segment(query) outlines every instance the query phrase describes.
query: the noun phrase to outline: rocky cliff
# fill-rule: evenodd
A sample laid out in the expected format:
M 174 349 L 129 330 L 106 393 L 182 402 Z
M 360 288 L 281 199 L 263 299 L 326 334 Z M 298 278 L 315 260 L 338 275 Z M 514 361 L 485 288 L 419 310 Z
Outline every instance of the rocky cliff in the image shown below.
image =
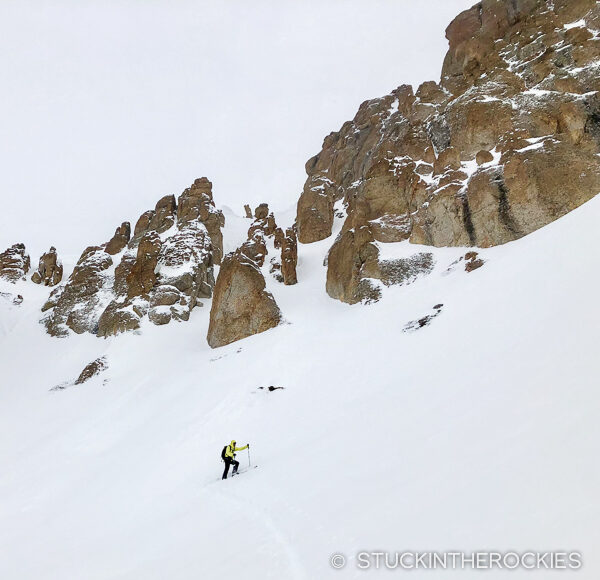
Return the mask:
M 389 95 L 362 103 L 354 119 L 326 137 L 321 152 L 305 164 L 308 177 L 297 206 L 296 223 L 287 228 L 279 228 L 267 204 L 243 208 L 250 224 L 246 243 L 223 258 L 223 214 L 215 207 L 210 180 L 199 178 L 177 198 L 169 194 L 140 216 L 134 227 L 124 221 L 107 243 L 86 247 L 66 282 L 55 248 L 44 254 L 31 278 L 36 283 L 54 287 L 44 307 L 42 321 L 52 336 L 89 332 L 102 338 L 138 328 L 144 316 L 156 325 L 188 320 L 193 309 L 214 293 L 207 340 L 215 348 L 276 326 L 283 318 L 265 280 L 273 278 L 288 286 L 297 284 L 298 245 L 321 241 L 337 234 L 325 259 L 327 267 L 326 291 L 331 297 L 350 303 L 377 301 L 384 286 L 409 284 L 434 270 L 434 256 L 424 246 L 490 247 L 521 238 L 574 209 L 600 192 L 600 4 L 594 0 L 484 0 L 458 16 L 445 32 L 449 43 L 440 82 L 426 82 L 416 89 L 403 84 Z M 0 255 L 0 277 L 19 285 L 30 271 L 30 259 L 23 244 L 16 244 Z M 415 251 L 396 254 L 383 251 L 396 241 L 415 244 Z M 471 272 L 484 264 L 473 251 L 465 255 L 465 269 Z M 213 267 L 222 262 L 215 286 Z
M 205 178 L 197 180 L 176 199 L 171 195 L 163 197 L 156 205 L 155 209 L 144 212 L 137 222 L 132 235 L 129 222 L 122 223 L 108 242 L 99 246 L 90 246 L 83 252 L 67 282 L 53 291 L 42 310 L 47 313 L 42 320 L 51 336 L 63 336 L 72 331 L 79 334 L 88 332 L 105 337 L 138 328 L 143 317 L 147 315 L 151 322 L 158 325 L 166 324 L 172 320 L 188 320 L 191 310 L 201 304 L 200 299 L 211 297 L 214 284 L 213 265 L 221 260 L 222 252 L 222 239 L 221 228 L 224 224 L 223 214 L 215 208 L 212 196 L 212 184 Z
M 402 241 L 435 246 L 493 246 L 515 240 L 549 223 L 584 203 L 600 191 L 600 76 L 600 5 L 594 0 L 484 0 L 458 16 L 446 30 L 449 46 L 439 83 L 427 82 L 416 89 L 403 85 L 389 95 L 363 103 L 354 119 L 326 138 L 321 152 L 306 163 L 308 177 L 297 207 L 297 224 L 300 243 L 310 243 L 330 237 L 336 211 L 346 219 L 329 255 L 327 292 L 333 297 L 352 303 L 371 299 L 376 289 L 371 280 L 379 277 L 378 244 Z

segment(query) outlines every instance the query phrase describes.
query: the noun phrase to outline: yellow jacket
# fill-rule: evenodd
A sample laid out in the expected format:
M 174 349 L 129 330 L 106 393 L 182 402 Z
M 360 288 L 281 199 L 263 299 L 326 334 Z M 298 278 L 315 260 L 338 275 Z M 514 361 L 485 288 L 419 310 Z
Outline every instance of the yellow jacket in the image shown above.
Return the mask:
M 236 441 L 232 440 L 230 444 L 227 447 L 225 453 L 225 457 L 228 458 L 233 459 L 234 457 L 235 452 L 247 449 L 248 447 L 248 443 L 246 446 L 238 448 L 236 446 Z

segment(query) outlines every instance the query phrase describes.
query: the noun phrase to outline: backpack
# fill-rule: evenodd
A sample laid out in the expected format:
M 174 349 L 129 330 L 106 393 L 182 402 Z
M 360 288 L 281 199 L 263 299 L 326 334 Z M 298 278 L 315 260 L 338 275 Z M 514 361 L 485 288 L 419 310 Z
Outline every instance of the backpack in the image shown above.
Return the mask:
M 225 460 L 225 454 L 228 446 L 226 444 L 223 449 L 221 453 L 221 458 L 224 462 Z

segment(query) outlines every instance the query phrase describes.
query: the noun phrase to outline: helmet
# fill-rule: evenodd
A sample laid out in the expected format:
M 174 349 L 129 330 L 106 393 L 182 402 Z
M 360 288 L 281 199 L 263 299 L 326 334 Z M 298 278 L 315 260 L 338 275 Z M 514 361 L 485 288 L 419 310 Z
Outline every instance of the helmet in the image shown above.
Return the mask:
M 231 441 L 231 446 L 234 447 L 235 447 L 236 443 L 236 441 L 234 440 Z

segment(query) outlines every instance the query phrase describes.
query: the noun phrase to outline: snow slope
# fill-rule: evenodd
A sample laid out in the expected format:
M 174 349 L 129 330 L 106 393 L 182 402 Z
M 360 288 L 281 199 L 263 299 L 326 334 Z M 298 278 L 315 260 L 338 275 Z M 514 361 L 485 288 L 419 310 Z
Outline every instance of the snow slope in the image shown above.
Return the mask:
M 557 222 L 518 242 L 480 252 L 487 264 L 468 275 L 461 264 L 447 271 L 464 249 L 434 249 L 436 270 L 410 286 L 386 289 L 381 303 L 351 307 L 326 297 L 323 260 L 332 239 L 300 248 L 299 285 L 288 288 L 269 280 L 286 322 L 274 330 L 214 351 L 205 342 L 210 304 L 194 311 L 189 322 L 159 328 L 146 323 L 141 332 L 103 341 L 87 335 L 53 340 L 36 321 L 47 290 L 23 283 L 16 289 L 26 297 L 19 311 L 0 301 L 0 576 L 3 580 L 258 579 L 309 579 L 378 577 L 386 571 L 360 572 L 353 557 L 358 550 L 575 550 L 583 553 L 583 569 L 565 574 L 593 580 L 599 577 L 600 400 L 598 391 L 600 311 L 597 307 L 600 259 L 600 196 Z M 252 460 L 260 467 L 222 483 L 219 451 L 231 439 L 251 443 Z M 51 392 L 50 387 L 76 377 L 86 363 L 106 354 L 110 370 L 84 385 Z M 227 212 L 226 249 L 237 246 L 249 222 Z M 445 306 L 431 324 L 415 332 L 402 332 L 407 323 L 428 314 L 441 302 Z M 473 577 L 476 572 L 414 572 L 413 577 Z M 331 569 L 328 558 L 336 551 L 350 558 L 343 572 Z M 385 248 L 393 255 L 407 254 L 415 249 L 405 243 Z M 533 572 L 514 571 L 509 578 L 529 578 Z M 506 572 L 486 572 L 486 578 L 507 577 Z M 269 384 L 285 388 L 268 392 Z

